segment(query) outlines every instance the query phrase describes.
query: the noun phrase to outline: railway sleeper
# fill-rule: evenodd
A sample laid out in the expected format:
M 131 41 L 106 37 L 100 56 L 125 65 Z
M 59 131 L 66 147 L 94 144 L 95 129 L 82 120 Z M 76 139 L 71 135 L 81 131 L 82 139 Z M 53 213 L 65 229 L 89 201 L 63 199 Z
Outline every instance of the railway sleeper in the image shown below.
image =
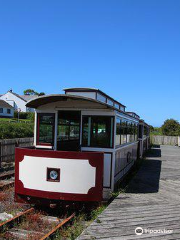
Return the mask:
M 2 191 L 9 188 L 10 187 L 14 186 L 14 180 L 12 179 L 7 179 L 9 180 L 4 180 L 0 181 L 0 190 Z
M 75 215 L 72 215 L 68 218 L 59 219 L 59 218 L 52 216 L 48 216 L 41 214 L 34 213 L 32 208 L 32 210 L 28 210 L 26 214 L 25 215 L 21 214 L 22 218 L 20 222 L 20 219 L 12 224 L 9 225 L 4 232 L 3 237 L 3 239 L 13 239 L 11 240 L 22 239 L 36 240 L 43 239 L 52 239 L 55 235 L 56 231 L 67 222 L 71 220 L 71 218 Z M 30 211 L 29 213 L 28 215 L 28 211 Z
M 15 240 L 16 239 L 36 239 L 40 238 L 39 239 L 44 236 L 44 233 L 31 230 L 28 230 L 16 228 L 12 228 L 11 230 L 7 231 L 5 235 L 5 239 L 9 239 L 8 238 Z
M 1 173 L 0 174 L 0 180 L 3 180 L 8 179 L 14 177 L 15 171 L 13 170 L 9 170 L 11 171 L 4 171 Z

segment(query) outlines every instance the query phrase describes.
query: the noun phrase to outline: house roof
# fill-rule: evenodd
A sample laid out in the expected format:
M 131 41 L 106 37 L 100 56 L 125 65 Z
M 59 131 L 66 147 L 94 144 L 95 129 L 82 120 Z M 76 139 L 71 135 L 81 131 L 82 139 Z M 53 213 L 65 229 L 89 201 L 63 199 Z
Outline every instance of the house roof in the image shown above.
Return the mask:
M 19 97 L 21 96 L 11 91 L 7 91 L 9 92 L 22 100 L 25 101 L 22 97 Z
M 38 95 L 20 95 L 14 92 L 10 91 L 9 92 L 11 93 L 22 100 L 26 102 L 27 102 L 38 97 Z
M 18 96 L 22 98 L 27 102 L 36 98 L 40 96 L 37 95 L 20 95 Z
M 5 101 L 0 99 L 0 107 L 13 108 L 12 106 Z

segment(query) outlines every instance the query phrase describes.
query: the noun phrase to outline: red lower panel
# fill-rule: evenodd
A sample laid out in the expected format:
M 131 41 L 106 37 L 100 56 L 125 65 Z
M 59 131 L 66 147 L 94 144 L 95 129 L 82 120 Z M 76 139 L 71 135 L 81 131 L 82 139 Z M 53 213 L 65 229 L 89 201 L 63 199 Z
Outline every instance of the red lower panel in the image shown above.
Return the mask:
M 52 200 L 78 201 L 101 201 L 102 199 L 103 185 L 103 163 L 104 155 L 103 153 L 95 152 L 74 152 L 56 151 L 42 150 L 23 148 L 16 148 L 15 155 L 15 192 L 16 196 L 21 195 L 26 196 L 30 196 L 34 197 L 47 199 Z M 88 192 L 87 194 L 77 194 L 56 192 L 52 192 L 42 191 L 34 189 L 29 189 L 24 187 L 23 184 L 19 179 L 19 163 L 23 160 L 25 155 L 28 156 L 44 157 L 55 158 L 59 158 L 76 159 L 88 159 L 91 166 L 95 167 L 96 169 L 96 176 L 95 187 L 91 188 Z M 32 177 L 34 176 L 29 176 Z

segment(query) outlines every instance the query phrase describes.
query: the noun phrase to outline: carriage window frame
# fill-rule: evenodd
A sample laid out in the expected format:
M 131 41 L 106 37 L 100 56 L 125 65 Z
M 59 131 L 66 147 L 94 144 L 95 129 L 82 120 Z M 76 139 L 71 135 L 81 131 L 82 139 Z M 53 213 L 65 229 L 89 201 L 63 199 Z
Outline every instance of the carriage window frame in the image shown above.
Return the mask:
M 67 115 L 65 115 L 66 121 L 67 119 L 68 113 L 71 114 L 71 111 L 62 111 L 58 113 L 58 121 L 57 126 L 58 124 L 57 135 L 59 132 L 59 127 L 67 127 L 68 129 L 68 139 L 64 140 L 65 139 L 60 139 L 61 142 L 64 142 L 73 140 L 79 140 L 80 138 L 80 132 L 81 124 L 79 121 L 75 121 L 78 120 L 76 119 L 72 121 L 71 117 L 69 122 L 69 120 L 65 122 L 60 122 L 60 118 L 61 120 L 65 120 L 63 118 L 63 116 L 64 118 L 63 113 Z M 74 128 L 77 127 L 78 129 L 78 137 L 76 137 L 73 139 L 71 135 L 69 134 L 71 133 L 70 129 L 74 127 Z M 80 116 L 80 112 L 78 111 L 75 112 Z
M 104 148 L 113 149 L 114 147 L 114 116 L 102 115 L 83 115 L 82 118 L 82 147 L 99 148 Z M 111 122 L 110 129 L 110 134 L 109 145 L 107 146 L 95 146 L 92 142 L 93 136 L 92 138 L 93 132 L 93 127 L 92 129 L 93 123 L 93 118 L 98 118 L 96 117 L 101 117 L 110 118 L 110 124 Z M 87 118 L 88 118 L 88 123 L 87 127 L 88 131 L 87 143 L 84 143 L 84 132 L 85 126 L 84 119 Z
M 136 143 L 138 140 L 138 123 L 134 123 L 134 137 Z
M 137 142 L 138 128 L 138 123 L 134 121 L 125 119 L 125 118 L 120 117 L 116 117 L 116 133 L 115 140 L 116 140 L 117 135 L 119 135 L 117 129 L 117 123 L 118 125 L 120 120 L 120 139 L 119 143 L 115 141 L 115 146 L 115 148 L 118 148 L 125 145 L 129 145 L 129 144 Z M 127 141 L 122 141 L 122 136 L 124 135 L 125 138 L 124 139 L 126 138 L 126 140 Z M 131 133 L 129 139 L 131 141 L 128 141 L 128 136 L 127 138 L 128 133 Z M 124 134 L 122 134 L 123 132 Z
M 127 143 L 127 119 L 121 118 L 120 132 L 121 144 L 120 146 L 128 144 Z M 122 134 L 123 131 L 124 134 Z M 123 142 L 122 140 L 123 138 Z
M 52 147 L 54 146 L 55 132 L 55 113 L 37 113 L 37 121 L 36 136 L 36 145 L 41 146 L 52 146 Z M 41 142 L 39 138 L 40 138 L 40 117 L 43 116 L 51 116 L 53 117 L 52 130 L 52 142 Z
M 121 118 L 117 117 L 116 120 L 116 132 L 115 145 L 116 147 L 121 145 Z M 119 142 L 116 141 L 118 140 L 117 136 L 119 136 Z

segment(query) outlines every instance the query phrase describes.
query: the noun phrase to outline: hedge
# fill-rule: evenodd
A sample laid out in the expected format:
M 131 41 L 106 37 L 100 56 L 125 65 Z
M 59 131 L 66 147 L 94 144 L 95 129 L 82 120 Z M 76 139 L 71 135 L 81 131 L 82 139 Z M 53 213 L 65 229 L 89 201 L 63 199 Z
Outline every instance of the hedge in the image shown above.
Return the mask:
M 0 122 L 0 139 L 5 139 L 20 138 L 29 137 L 33 137 L 33 123 L 25 124 L 27 123 L 11 122 Z
M 34 114 L 35 116 L 34 112 L 19 112 L 19 119 L 28 119 L 34 121 Z M 14 118 L 18 118 L 18 113 L 16 110 L 14 113 Z

